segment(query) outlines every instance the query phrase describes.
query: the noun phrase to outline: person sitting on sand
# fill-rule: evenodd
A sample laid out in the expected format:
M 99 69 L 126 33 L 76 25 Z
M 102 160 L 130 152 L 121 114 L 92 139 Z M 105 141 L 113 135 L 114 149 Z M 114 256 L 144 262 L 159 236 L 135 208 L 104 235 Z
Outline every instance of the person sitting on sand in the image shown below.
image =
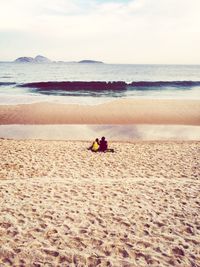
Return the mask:
M 88 149 L 89 150 L 91 150 L 93 152 L 114 152 L 114 149 L 108 149 L 108 144 L 105 138 L 106 137 L 102 137 L 99 143 L 99 139 L 97 137 L 96 139 L 93 143 Z
M 93 143 L 91 147 L 87 148 L 90 150 L 94 152 L 100 151 L 99 150 L 99 140 L 97 137 L 96 139 Z
M 108 149 L 108 143 L 105 138 L 106 137 L 102 137 L 100 141 L 99 150 L 101 152 L 114 152 L 114 149 Z
M 106 137 L 102 137 L 100 141 L 99 150 L 99 151 L 104 152 L 107 150 L 108 146 L 107 142 L 105 138 Z

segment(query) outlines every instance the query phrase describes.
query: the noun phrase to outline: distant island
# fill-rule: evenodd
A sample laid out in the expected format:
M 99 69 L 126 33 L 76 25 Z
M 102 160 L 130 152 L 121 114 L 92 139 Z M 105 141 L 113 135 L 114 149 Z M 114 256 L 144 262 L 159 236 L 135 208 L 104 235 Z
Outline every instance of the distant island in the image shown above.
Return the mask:
M 90 64 L 103 64 L 105 63 L 101 61 L 89 60 L 82 60 L 77 62 L 73 61 L 74 62 L 57 61 L 53 61 L 49 59 L 48 58 L 41 55 L 37 55 L 35 58 L 31 57 L 20 57 L 15 60 L 14 59 L 14 63 L 79 63 L 83 64 L 81 63 Z
M 18 58 L 13 62 L 18 63 L 48 63 L 52 62 L 51 60 L 43 56 L 39 55 L 34 58 L 30 57 L 20 57 Z
M 82 60 L 77 63 L 95 63 L 102 64 L 104 63 L 100 61 L 88 60 Z

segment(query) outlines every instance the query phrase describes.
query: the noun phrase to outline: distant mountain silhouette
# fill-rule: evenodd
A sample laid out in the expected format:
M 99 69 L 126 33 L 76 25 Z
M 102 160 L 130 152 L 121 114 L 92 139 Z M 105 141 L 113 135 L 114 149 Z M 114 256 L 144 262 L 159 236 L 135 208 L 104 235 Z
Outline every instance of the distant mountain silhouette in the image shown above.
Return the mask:
M 34 58 L 30 57 L 21 57 L 17 58 L 14 62 L 19 63 L 28 63 L 33 62 Z
M 51 61 L 51 60 L 43 56 L 39 55 L 34 58 L 34 62 L 39 63 L 50 63 Z
M 41 55 L 37 55 L 35 58 L 31 57 L 20 57 L 15 60 L 14 63 L 80 63 L 97 64 L 103 64 L 105 63 L 101 61 L 89 60 L 82 60 L 78 62 L 72 61 L 73 62 L 57 61 L 52 61 L 49 59 Z
M 52 61 L 47 58 L 43 56 L 39 55 L 38 54 L 35 58 L 29 57 L 21 57 L 17 58 L 14 62 L 19 63 L 49 63 Z
M 98 63 L 102 64 L 104 63 L 100 61 L 88 60 L 82 60 L 77 63 L 97 63 L 100 64 Z

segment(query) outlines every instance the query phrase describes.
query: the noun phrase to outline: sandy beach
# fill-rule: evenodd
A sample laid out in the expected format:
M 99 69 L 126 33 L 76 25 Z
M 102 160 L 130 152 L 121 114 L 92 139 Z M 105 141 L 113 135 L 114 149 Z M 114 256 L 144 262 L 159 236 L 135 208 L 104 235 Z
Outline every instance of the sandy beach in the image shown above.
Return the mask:
M 196 125 L 200 125 L 200 100 L 162 100 L 156 99 L 152 100 L 148 99 L 143 100 L 139 99 L 123 99 L 117 100 L 111 102 L 92 106 L 86 105 L 64 104 L 43 103 L 12 105 L 0 105 L 0 124 L 79 124 L 147 124 L 163 124 Z
M 200 55 L 199 51 L 200 39 L 200 0 L 183 1 L 179 0 L 164 1 L 132 0 L 59 0 L 55 1 L 23 0 L 2 0 L 0 6 L 0 185 L 0 267 L 200 267 Z
M 172 266 L 197 267 L 200 263 L 200 165 L 199 142 L 189 141 L 185 142 L 159 141 L 152 142 L 148 141 L 128 143 L 112 142 L 109 146 L 115 149 L 115 153 L 93 153 L 87 150 L 89 143 L 85 142 L 22 140 L 21 141 L 1 139 L 0 144 L 0 247 L 0 266 L 138 266 Z

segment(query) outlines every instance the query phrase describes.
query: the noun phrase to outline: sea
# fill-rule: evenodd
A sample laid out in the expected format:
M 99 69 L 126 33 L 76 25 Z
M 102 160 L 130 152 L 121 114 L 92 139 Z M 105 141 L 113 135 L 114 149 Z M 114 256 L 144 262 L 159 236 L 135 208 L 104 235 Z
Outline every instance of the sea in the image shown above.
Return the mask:
M 91 105 L 95 105 L 121 98 L 164 99 L 200 99 L 200 65 L 147 65 L 125 64 L 106 64 L 84 63 L 48 63 L 48 64 L 0 62 L 0 105 L 24 104 L 40 102 L 65 103 L 70 104 Z
M 40 102 L 47 102 L 65 104 L 96 105 L 122 98 L 153 99 L 180 99 L 200 100 L 200 65 L 139 65 L 131 64 L 127 65 L 117 64 L 73 63 L 51 63 L 47 64 L 25 63 L 16 63 L 0 62 L 0 105 L 5 105 L 28 104 Z M 200 140 L 200 126 L 178 125 L 69 125 L 0 125 L 0 138 L 29 139 L 72 140 L 92 140 L 97 137 L 105 136 L 110 140 Z

